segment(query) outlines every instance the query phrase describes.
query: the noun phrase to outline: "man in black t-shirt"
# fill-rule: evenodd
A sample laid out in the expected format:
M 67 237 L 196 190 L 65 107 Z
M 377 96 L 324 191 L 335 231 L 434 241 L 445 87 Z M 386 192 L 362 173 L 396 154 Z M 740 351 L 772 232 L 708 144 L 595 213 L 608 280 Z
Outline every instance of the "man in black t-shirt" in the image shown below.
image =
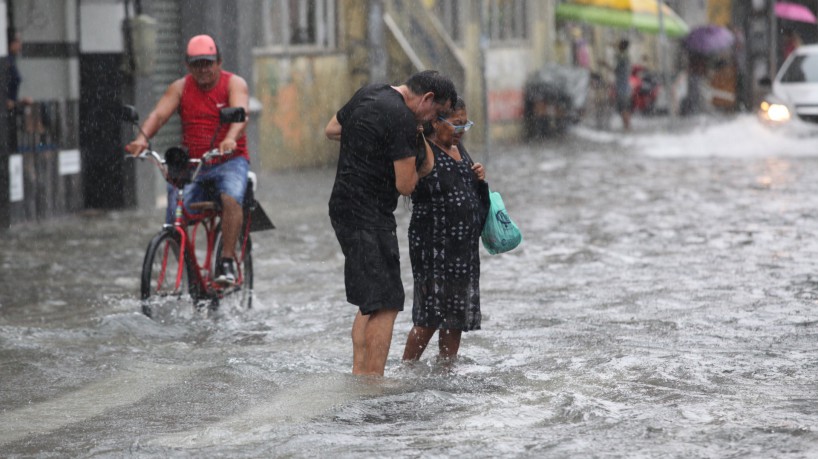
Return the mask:
M 400 274 L 399 256 L 394 213 L 400 195 L 408 196 L 412 193 L 419 178 L 428 174 L 434 165 L 434 156 L 422 136 L 422 124 L 446 113 L 457 99 L 456 91 L 452 82 L 435 71 L 424 71 L 411 76 L 401 87 L 375 83 L 359 89 L 328 123 L 325 133 L 330 140 L 340 140 L 340 153 L 336 177 L 329 204 L 330 219 L 345 258 L 345 285 L 347 301 L 359 308 L 352 327 L 353 353 L 353 374 L 383 375 L 397 313 L 403 309 L 404 292 Z

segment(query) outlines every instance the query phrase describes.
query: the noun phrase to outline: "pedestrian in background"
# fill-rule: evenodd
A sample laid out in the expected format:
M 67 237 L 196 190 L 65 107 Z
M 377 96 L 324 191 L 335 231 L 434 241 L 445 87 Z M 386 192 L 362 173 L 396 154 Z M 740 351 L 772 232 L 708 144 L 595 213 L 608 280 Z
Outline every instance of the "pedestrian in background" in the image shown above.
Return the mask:
M 738 111 L 745 111 L 749 109 L 750 105 L 748 102 L 748 83 L 747 79 L 748 69 L 748 65 L 745 33 L 743 28 L 739 25 L 733 24 L 730 28 L 735 40 L 733 45 L 732 60 L 735 70 L 735 109 Z
M 592 55 L 590 47 L 586 39 L 584 39 L 581 28 L 575 26 L 571 29 L 572 41 L 572 64 L 577 67 L 588 69 L 589 71 L 592 70 Z
M 344 276 L 347 301 L 359 308 L 352 325 L 353 359 L 353 375 L 383 375 L 390 346 L 395 318 L 403 308 L 405 295 L 400 275 L 399 251 L 394 213 L 400 195 L 409 196 L 414 190 L 419 178 L 429 174 L 434 164 L 434 157 L 419 128 L 422 124 L 447 114 L 457 97 L 453 82 L 435 71 L 424 71 L 413 75 L 402 85 L 372 84 L 359 89 L 328 123 L 324 132 L 330 140 L 340 140 L 340 153 L 335 181 L 329 203 L 329 216 L 345 258 Z
M 472 160 L 462 142 L 463 135 L 473 124 L 468 118 L 465 102 L 459 97 L 448 117 L 440 117 L 428 124 L 426 134 L 434 156 L 434 167 L 429 175 L 421 179 L 411 197 L 413 206 L 409 232 L 409 247 L 414 281 L 413 326 L 407 338 L 403 358 L 404 362 L 419 360 L 436 330 L 439 338 L 439 358 L 451 359 L 457 356 L 462 332 L 480 329 L 481 323 L 479 280 L 480 274 L 479 240 L 488 209 L 481 199 L 481 185 L 485 187 L 485 168 Z
M 799 34 L 791 27 L 786 27 L 783 32 L 782 51 L 782 64 L 787 58 L 790 54 L 803 44 L 802 40 Z
M 631 64 L 629 54 L 629 42 L 626 38 L 619 42 L 617 49 L 616 62 L 614 70 L 615 81 L 616 103 L 617 110 L 622 119 L 624 130 L 630 130 L 632 105 L 632 90 L 630 82 L 631 70 Z
M 22 77 L 17 64 L 17 61 L 22 51 L 22 42 L 20 34 L 13 28 L 7 29 L 8 49 L 9 54 L 7 60 L 6 74 L 7 94 L 8 140 L 9 151 L 14 152 L 18 149 L 17 139 L 18 129 L 17 118 L 22 105 L 29 105 L 33 103 L 32 99 L 27 97 L 19 98 L 19 92 L 22 81 Z
M 17 61 L 22 51 L 22 41 L 19 32 L 13 29 L 8 29 L 8 50 L 9 54 L 7 60 L 7 108 L 12 111 L 20 105 L 32 104 L 32 99 L 27 97 L 20 99 L 19 94 L 22 78 L 17 63 Z

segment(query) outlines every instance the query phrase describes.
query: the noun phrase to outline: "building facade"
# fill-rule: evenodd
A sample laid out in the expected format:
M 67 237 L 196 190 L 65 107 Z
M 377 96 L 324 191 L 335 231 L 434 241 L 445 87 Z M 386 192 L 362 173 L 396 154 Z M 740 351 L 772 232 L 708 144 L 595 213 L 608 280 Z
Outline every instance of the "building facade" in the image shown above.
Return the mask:
M 89 208 L 153 207 L 162 204 L 164 185 L 152 165 L 125 158 L 123 147 L 134 135 L 115 115 L 120 104 L 133 104 L 144 117 L 171 81 L 184 75 L 183 46 L 192 35 L 210 33 L 221 47 L 225 69 L 241 74 L 249 83 L 252 97 L 249 133 L 253 168 L 268 170 L 333 165 L 338 147 L 322 135 L 327 122 L 356 89 L 369 82 L 402 83 L 413 72 L 436 68 L 453 79 L 476 125 L 467 138 L 472 151 L 481 160 L 494 153 L 492 146 L 522 139 L 525 79 L 547 63 L 564 62 L 564 26 L 554 19 L 559 0 L 0 0 L 0 26 L 17 30 L 23 39 L 23 54 L 16 59 L 23 78 L 19 95 L 35 101 L 12 115 L 0 110 L 0 229 L 19 222 L 34 221 Z M 736 0 L 666 0 L 692 24 L 712 22 L 714 17 L 747 18 L 748 46 L 755 50 L 753 69 L 770 68 L 775 58 L 769 50 L 776 37 L 771 0 L 743 2 Z M 174 118 L 153 140 L 153 149 L 160 151 L 179 142 L 180 125 Z M 657 62 L 672 47 L 658 46 L 648 37 L 640 41 L 639 53 Z M 5 33 L 0 35 L 0 60 L 9 61 Z M 597 33 L 601 48 L 620 31 Z M 0 95 L 6 98 L 4 83 Z

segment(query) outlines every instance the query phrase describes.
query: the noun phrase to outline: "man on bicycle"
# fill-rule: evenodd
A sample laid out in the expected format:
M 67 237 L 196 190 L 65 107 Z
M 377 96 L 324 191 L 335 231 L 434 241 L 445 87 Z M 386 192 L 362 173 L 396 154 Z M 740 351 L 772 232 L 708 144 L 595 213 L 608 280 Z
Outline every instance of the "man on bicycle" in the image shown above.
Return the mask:
M 249 91 L 245 80 L 239 76 L 223 70 L 221 56 L 214 40 L 209 35 L 198 35 L 190 39 L 187 46 L 186 57 L 187 75 L 170 84 L 142 126 L 142 132 L 125 148 L 135 157 L 148 148 L 148 140 L 159 131 L 174 113 L 178 112 L 182 123 L 183 143 L 192 159 L 201 158 L 211 147 L 212 136 L 218 127 L 220 109 L 227 107 L 243 107 L 247 113 L 249 106 Z M 212 183 L 220 195 L 222 207 L 222 229 L 224 242 L 222 257 L 219 261 L 216 282 L 223 286 L 232 286 L 236 280 L 235 250 L 243 218 L 242 204 L 246 188 L 249 163 L 245 133 L 246 122 L 225 125 L 218 131 L 215 144 L 222 155 L 204 165 L 195 182 L 185 186 L 185 207 L 189 209 L 189 204 L 210 199 L 205 194 L 205 183 Z

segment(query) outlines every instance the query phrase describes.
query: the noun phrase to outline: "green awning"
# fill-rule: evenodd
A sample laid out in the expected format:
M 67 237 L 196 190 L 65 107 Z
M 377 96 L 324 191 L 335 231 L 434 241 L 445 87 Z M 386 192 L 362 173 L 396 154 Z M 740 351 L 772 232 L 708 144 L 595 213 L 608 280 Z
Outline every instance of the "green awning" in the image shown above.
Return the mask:
M 560 20 L 566 20 L 619 28 L 634 29 L 645 33 L 658 34 L 660 30 L 659 18 L 657 14 L 646 12 L 639 12 L 595 6 L 569 3 L 562 3 L 557 6 L 556 18 Z M 676 13 L 666 7 L 663 11 L 664 28 L 667 37 L 683 37 L 689 33 L 689 27 Z

